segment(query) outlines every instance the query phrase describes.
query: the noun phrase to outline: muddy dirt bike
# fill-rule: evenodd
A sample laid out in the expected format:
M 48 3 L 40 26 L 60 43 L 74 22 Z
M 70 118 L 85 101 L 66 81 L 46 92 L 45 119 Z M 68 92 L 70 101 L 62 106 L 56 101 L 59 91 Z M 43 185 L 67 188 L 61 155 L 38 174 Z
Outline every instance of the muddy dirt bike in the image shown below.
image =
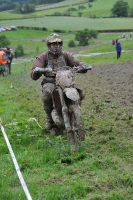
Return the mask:
M 51 115 L 53 120 L 55 124 L 58 128 L 60 133 L 64 130 L 66 130 L 68 134 L 68 138 L 71 144 L 75 144 L 79 141 L 83 141 L 85 138 L 85 132 L 82 117 L 80 105 L 81 101 L 80 100 L 80 89 L 75 87 L 75 72 L 80 73 L 85 73 L 92 68 L 89 65 L 88 68 L 84 68 L 80 67 L 71 68 L 67 66 L 63 66 L 65 67 L 60 68 L 55 71 L 54 71 L 50 68 L 40 69 L 44 74 L 45 76 L 45 71 L 47 72 L 51 70 L 55 75 L 55 88 L 52 93 L 53 110 L 52 111 Z

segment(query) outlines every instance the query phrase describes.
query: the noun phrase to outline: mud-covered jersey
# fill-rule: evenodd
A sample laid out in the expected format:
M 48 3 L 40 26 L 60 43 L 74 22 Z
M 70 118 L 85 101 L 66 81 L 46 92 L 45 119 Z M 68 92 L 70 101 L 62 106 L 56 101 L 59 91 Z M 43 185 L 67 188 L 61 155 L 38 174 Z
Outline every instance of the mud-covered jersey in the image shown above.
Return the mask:
M 34 80 L 36 80 L 40 78 L 42 74 L 38 73 L 34 73 L 34 69 L 37 67 L 42 68 L 46 68 L 49 64 L 50 66 L 53 70 L 59 68 L 60 68 L 64 66 L 70 66 L 71 68 L 79 66 L 83 66 L 83 65 L 85 66 L 86 64 L 79 60 L 70 53 L 65 51 L 63 52 L 62 52 L 58 55 L 53 55 L 53 54 L 49 52 L 45 52 L 38 56 L 35 61 L 32 67 L 31 72 L 31 78 Z M 54 76 L 52 73 L 49 72 L 45 73 L 46 78 L 47 77 L 51 77 Z

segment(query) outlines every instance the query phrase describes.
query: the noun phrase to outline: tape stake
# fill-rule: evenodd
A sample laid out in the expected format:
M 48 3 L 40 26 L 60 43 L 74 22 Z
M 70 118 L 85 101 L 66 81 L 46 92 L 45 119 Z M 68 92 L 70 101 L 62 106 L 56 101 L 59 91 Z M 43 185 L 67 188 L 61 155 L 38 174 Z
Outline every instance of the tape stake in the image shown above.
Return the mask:
M 3 134 L 7 145 L 11 156 L 15 167 L 17 173 L 21 184 L 26 196 L 28 200 L 32 200 L 32 198 L 29 192 L 25 182 L 24 180 L 18 164 L 14 153 L 11 146 L 5 131 L 3 125 L 2 127 L 2 122 L 0 119 L 0 124 L 1 130 Z

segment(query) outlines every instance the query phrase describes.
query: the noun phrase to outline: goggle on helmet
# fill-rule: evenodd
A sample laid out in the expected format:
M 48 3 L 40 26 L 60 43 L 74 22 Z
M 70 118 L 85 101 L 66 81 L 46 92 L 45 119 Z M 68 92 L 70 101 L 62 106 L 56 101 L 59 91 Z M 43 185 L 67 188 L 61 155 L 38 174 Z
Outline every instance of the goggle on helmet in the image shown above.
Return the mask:
M 48 47 L 49 44 L 56 43 L 56 42 L 59 43 L 63 44 L 63 41 L 61 37 L 57 34 L 55 33 L 53 33 L 49 35 L 46 41 Z

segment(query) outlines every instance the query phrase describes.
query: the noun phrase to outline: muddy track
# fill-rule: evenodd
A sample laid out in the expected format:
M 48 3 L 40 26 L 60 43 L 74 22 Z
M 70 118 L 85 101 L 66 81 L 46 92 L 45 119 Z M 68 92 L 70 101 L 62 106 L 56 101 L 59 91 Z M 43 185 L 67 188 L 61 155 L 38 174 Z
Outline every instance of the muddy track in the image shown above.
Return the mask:
M 94 66 L 92 70 L 88 73 L 87 72 L 88 79 L 90 83 L 90 87 L 88 87 L 88 93 L 93 92 L 94 96 L 101 99 L 102 100 L 110 103 L 110 102 L 118 105 L 124 108 L 125 107 L 129 112 L 131 115 L 133 112 L 133 61 L 131 62 L 115 64 L 105 65 Z

